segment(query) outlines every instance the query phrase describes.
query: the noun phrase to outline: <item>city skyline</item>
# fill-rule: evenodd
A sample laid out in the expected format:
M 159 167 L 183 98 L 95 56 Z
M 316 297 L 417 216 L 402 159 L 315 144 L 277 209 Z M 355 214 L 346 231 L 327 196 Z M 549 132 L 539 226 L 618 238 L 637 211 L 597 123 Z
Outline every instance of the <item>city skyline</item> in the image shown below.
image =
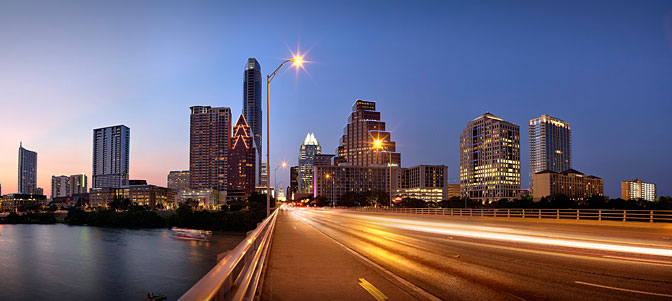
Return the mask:
M 255 27 L 227 35 L 221 42 L 207 43 L 203 47 L 189 46 L 216 37 L 220 32 L 209 28 L 199 35 L 189 35 L 219 22 L 240 22 L 235 15 L 249 8 L 233 6 L 228 19 L 205 13 L 201 22 L 185 23 L 168 21 L 153 13 L 147 18 L 156 24 L 142 27 L 151 32 L 155 25 L 181 29 L 175 37 L 160 36 L 162 49 L 118 48 L 144 37 L 142 32 L 124 36 L 125 28 L 113 30 L 106 26 L 84 29 L 83 43 L 62 43 L 68 39 L 57 28 L 53 38 L 46 39 L 47 28 L 56 23 L 68 28 L 90 27 L 91 21 L 76 13 L 70 21 L 56 20 L 31 11 L 36 22 L 27 29 L 37 38 L 33 45 L 15 37 L 11 26 L 0 29 L 11 41 L 0 52 L 6 71 L 0 79 L 0 103 L 5 110 L 14 111 L 23 106 L 32 106 L 37 121 L 29 125 L 10 115 L 0 133 L 0 177 L 4 194 L 16 192 L 16 143 L 21 141 L 40 154 L 37 182 L 48 192 L 51 175 L 91 173 L 90 130 L 113 124 L 124 124 L 133 129 L 130 177 L 163 186 L 169 170 L 188 170 L 188 107 L 196 105 L 231 108 L 231 112 L 240 112 L 240 69 L 249 57 L 256 57 L 263 66 L 276 66 L 300 43 L 313 63 L 295 77 L 289 70 L 272 88 L 272 167 L 284 160 L 295 166 L 296 150 L 307 130 L 321 137 L 324 153 L 334 153 L 351 103 L 358 98 L 376 101 L 408 167 L 419 164 L 447 164 L 450 183 L 457 183 L 459 160 L 457 137 L 470 116 L 477 116 L 487 111 L 523 127 L 531 119 L 547 113 L 572 124 L 572 164 L 587 174 L 596 174 L 604 179 L 606 196 L 619 197 L 621 181 L 636 178 L 658 184 L 659 195 L 671 195 L 669 171 L 672 163 L 658 150 L 670 147 L 670 134 L 665 131 L 666 109 L 670 109 L 672 48 L 669 20 L 670 4 L 654 1 L 632 10 L 625 4 L 603 13 L 604 4 L 566 3 L 543 9 L 532 6 L 529 11 L 503 11 L 481 10 L 472 3 L 459 9 L 472 14 L 474 22 L 451 15 L 451 4 L 441 4 L 423 18 L 418 14 L 428 6 L 408 7 L 403 19 L 412 24 L 407 31 L 394 27 L 399 37 L 388 34 L 375 20 L 397 17 L 398 12 L 381 11 L 372 19 L 348 26 L 340 16 L 311 15 L 285 20 L 287 24 L 271 30 L 262 44 L 249 43 L 262 29 Z M 528 186 L 529 154 L 527 143 L 521 143 L 521 184 Z M 435 32 L 447 32 L 448 42 L 439 41 L 436 49 L 425 50 L 418 46 Z M 102 15 L 101 24 L 114 24 L 114 19 L 131 8 L 116 8 Z M 418 52 L 433 62 L 424 67 L 415 59 L 400 61 L 390 59 Z M 415 77 L 431 73 L 433 86 L 418 91 Z M 97 39 L 90 30 L 101 30 L 115 41 L 96 45 Z M 361 7 L 345 13 L 356 19 L 374 10 Z M 343 27 L 343 34 L 324 37 L 330 31 L 325 22 Z M 53 48 L 58 56 L 37 56 L 38 49 Z M 398 37 L 409 42 L 400 49 L 388 49 Z M 139 14 L 129 14 L 130 25 L 144 24 Z M 0 13 L 11 25 L 20 22 L 7 14 L 12 8 Z M 185 20 L 194 21 L 195 7 L 184 11 Z M 227 6 L 207 5 L 202 10 L 224 11 Z M 102 72 L 90 74 L 87 64 L 98 64 Z M 278 183 L 289 183 L 288 172 L 279 173 Z M 364 40 L 367 33 L 380 36 L 376 43 Z M 593 19 L 599 10 L 601 20 L 614 26 L 609 28 Z M 429 33 L 413 38 L 414 33 L 426 27 Z M 361 68 L 369 71 L 365 77 L 355 75 Z M 392 73 L 392 69 L 409 69 L 406 74 Z M 543 20 L 533 19 L 539 12 L 548 17 Z M 567 29 L 561 29 L 570 18 L 574 23 Z M 362 45 L 351 50 L 338 45 Z M 498 50 L 487 50 L 492 43 L 498 43 Z M 517 45 L 507 44 L 501 39 L 513 39 Z M 100 63 L 111 58 L 115 66 Z M 525 129 L 519 140 L 528 141 Z M 60 62 L 71 62 L 72 69 Z M 105 109 L 106 114 L 91 114 Z M 449 15 L 444 22 L 438 16 Z M 125 53 L 128 61 L 120 62 Z M 30 4 L 14 4 L 24 8 Z M 146 52 L 154 54 L 147 60 Z

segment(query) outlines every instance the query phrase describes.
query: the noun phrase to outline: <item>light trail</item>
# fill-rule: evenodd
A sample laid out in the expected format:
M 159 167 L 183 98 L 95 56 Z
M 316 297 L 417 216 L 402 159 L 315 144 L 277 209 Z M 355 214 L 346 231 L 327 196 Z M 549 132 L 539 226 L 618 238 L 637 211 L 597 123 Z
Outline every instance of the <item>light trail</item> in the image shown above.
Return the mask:
M 672 257 L 672 249 L 633 246 L 614 243 L 578 241 L 581 239 L 573 240 L 566 238 L 548 238 L 553 235 L 541 234 L 545 237 L 536 237 L 528 235 L 515 234 L 509 233 L 514 230 L 505 228 L 459 225 L 448 223 L 441 223 L 388 217 L 368 216 L 361 215 L 353 216 L 351 215 L 347 217 L 364 221 L 370 224 L 385 227 L 420 232 L 473 238 L 480 239 L 554 246 L 595 250 L 657 256 Z M 316 214 L 323 213 L 310 210 L 301 210 L 299 215 L 305 215 L 311 217 Z

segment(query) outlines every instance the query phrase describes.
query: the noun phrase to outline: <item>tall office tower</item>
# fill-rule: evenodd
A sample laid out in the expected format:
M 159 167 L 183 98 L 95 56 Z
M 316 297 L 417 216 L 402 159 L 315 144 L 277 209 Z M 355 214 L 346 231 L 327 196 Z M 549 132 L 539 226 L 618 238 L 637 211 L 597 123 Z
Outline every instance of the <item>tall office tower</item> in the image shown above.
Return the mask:
M 71 195 L 70 187 L 71 189 L 70 177 L 62 175 L 58 176 L 53 175 L 51 183 L 51 198 L 62 197 L 66 197 Z
M 344 134 L 341 138 L 337 153 L 334 159 L 334 166 L 343 163 L 348 163 L 353 166 L 387 165 L 390 161 L 394 165 L 401 166 L 401 154 L 395 151 L 396 143 L 392 141 L 390 132 L 385 131 L 385 122 L 380 121 L 380 112 L 375 111 L 375 102 L 371 101 L 357 100 L 352 108 L 352 112 L 348 119 L 348 123 L 344 130 Z M 381 141 L 378 148 L 374 141 Z
M 649 201 L 654 201 L 657 196 L 656 188 L 656 184 L 644 182 L 638 179 L 632 179 L 634 180 L 622 181 L 621 184 L 621 190 L 622 196 L 620 197 L 624 200 L 634 200 L 641 199 Z
M 287 196 L 292 200 L 294 200 L 293 197 L 294 194 L 298 193 L 298 179 L 299 167 L 297 166 L 294 166 L 290 167 L 290 183 L 289 187 L 287 191 Z
M 246 64 L 244 72 L 243 103 L 243 114 L 251 130 L 256 150 L 256 175 L 255 173 L 256 184 L 261 184 L 265 178 L 261 177 L 262 159 L 262 109 L 262 78 L 260 65 L 255 58 L 249 58 Z
M 520 192 L 520 126 L 505 121 L 489 113 L 485 114 L 469 122 L 460 136 L 460 181 L 462 197 L 478 200 L 484 203 L 496 201 L 503 198 L 514 198 L 519 196 Z
M 311 193 L 313 190 L 313 169 L 315 157 L 316 155 L 321 154 L 321 147 L 313 133 L 308 133 L 304 141 L 300 147 L 298 162 L 298 187 L 299 193 Z
M 227 164 L 231 131 L 231 113 L 230 108 L 225 107 L 213 108 L 209 106 L 191 106 L 190 129 L 190 184 L 193 189 L 208 188 L 215 189 L 219 191 L 225 191 L 227 187 Z
M 175 190 L 182 190 L 190 188 L 190 171 L 170 171 L 167 177 L 167 188 Z
M 22 147 L 22 143 L 20 143 L 18 158 L 18 194 L 37 194 L 37 153 L 33 151 L 28 150 Z
M 562 172 L 572 168 L 571 147 L 571 131 L 569 123 L 547 115 L 543 115 L 540 117 L 530 120 L 529 127 L 530 165 L 529 182 L 529 188 L 532 189 L 533 175 L 538 172 L 546 170 L 557 172 Z
M 72 175 L 69 177 L 70 181 L 70 195 L 81 194 L 83 194 L 88 192 L 88 188 L 87 177 L 85 174 L 78 174 L 76 175 Z
M 129 175 L 130 137 L 130 129 L 123 125 L 118 125 L 93 130 L 93 173 L 92 171 L 93 183 L 92 188 L 100 188 L 119 187 L 128 185 Z
M 234 128 L 231 143 L 231 148 L 229 153 L 228 189 L 229 192 L 234 191 L 242 192 L 245 196 L 249 195 L 255 190 L 255 186 L 256 164 L 255 166 L 256 153 L 253 139 L 251 135 L 251 130 L 243 114 L 241 114 Z

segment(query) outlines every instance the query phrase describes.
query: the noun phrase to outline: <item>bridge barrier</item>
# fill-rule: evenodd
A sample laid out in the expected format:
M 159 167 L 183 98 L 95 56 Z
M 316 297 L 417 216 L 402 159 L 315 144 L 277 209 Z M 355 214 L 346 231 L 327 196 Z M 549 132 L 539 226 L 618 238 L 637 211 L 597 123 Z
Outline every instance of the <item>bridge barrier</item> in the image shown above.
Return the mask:
M 257 293 L 265 263 L 269 253 L 271 240 L 277 217 L 277 209 L 272 214 L 259 224 L 256 229 L 248 233 L 247 237 L 235 248 L 227 253 L 222 260 L 182 296 L 178 300 L 254 300 Z
M 534 219 L 592 220 L 597 221 L 647 222 L 650 223 L 672 223 L 672 210 L 627 210 L 605 209 L 495 209 L 446 208 L 392 208 L 356 207 L 349 210 L 372 212 L 379 212 L 411 214 L 432 215 L 463 216 L 515 218 Z

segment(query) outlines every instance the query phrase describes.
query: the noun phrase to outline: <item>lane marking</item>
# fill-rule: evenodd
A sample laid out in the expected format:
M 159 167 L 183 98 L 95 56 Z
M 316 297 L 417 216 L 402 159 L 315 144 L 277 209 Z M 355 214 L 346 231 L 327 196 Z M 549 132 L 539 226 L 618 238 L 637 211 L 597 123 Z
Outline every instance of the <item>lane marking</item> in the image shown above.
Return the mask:
M 375 299 L 379 301 L 387 300 L 390 299 L 386 296 L 378 289 L 372 284 L 363 278 L 359 278 L 360 283 L 359 284 L 359 285 L 372 295 Z
M 428 300 L 435 301 L 441 301 L 441 299 L 437 297 L 425 290 L 415 285 L 403 278 L 392 272 L 368 258 L 330 236 L 316 227 L 306 220 L 302 220 L 304 223 L 344 249 L 371 266 L 376 268 L 398 282 L 400 284 L 405 286 L 412 291 Z M 296 218 L 300 216 L 295 215 Z M 388 279 L 388 281 L 394 282 Z
M 597 287 L 614 290 L 628 292 L 642 294 L 655 296 L 668 297 L 672 298 L 672 295 L 668 294 L 657 293 L 641 291 L 628 289 L 614 287 L 596 284 L 579 281 L 574 281 L 575 283 L 590 286 Z
M 602 257 L 618 259 L 626 260 L 630 261 L 634 261 L 652 263 L 656 263 L 661 264 L 668 265 L 672 264 L 672 261 L 659 260 L 649 259 L 636 258 L 630 257 L 616 256 L 606 255 L 602 255 Z

